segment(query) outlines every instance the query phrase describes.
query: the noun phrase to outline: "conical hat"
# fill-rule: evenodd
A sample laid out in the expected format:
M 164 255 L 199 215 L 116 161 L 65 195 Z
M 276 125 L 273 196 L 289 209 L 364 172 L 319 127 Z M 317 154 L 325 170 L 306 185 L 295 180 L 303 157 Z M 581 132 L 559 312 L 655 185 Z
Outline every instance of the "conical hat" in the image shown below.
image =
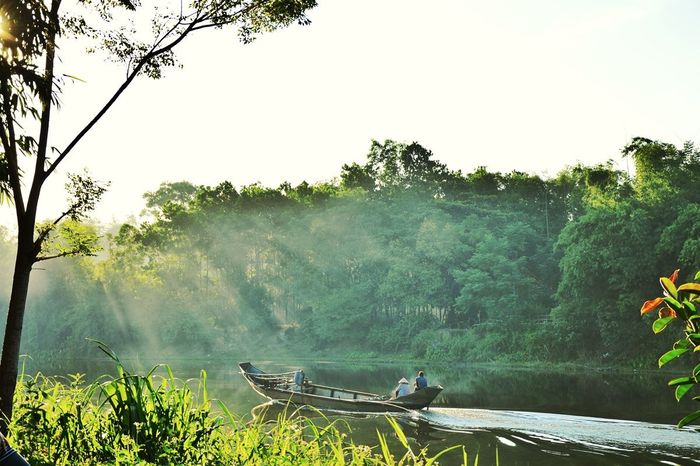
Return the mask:
M 407 381 L 405 377 L 401 379 L 400 379 L 398 383 L 401 384 L 407 384 L 409 383 L 408 380 Z

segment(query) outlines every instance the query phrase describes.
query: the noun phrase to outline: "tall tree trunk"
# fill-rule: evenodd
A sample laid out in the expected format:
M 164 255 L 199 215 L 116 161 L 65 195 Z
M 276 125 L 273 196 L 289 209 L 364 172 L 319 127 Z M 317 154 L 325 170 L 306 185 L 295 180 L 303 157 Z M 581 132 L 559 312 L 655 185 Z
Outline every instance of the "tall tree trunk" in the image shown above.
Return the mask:
M 37 208 L 43 184 L 60 161 L 56 160 L 47 170 L 46 165 L 54 79 L 54 66 L 56 47 L 55 39 L 60 29 L 58 12 L 62 0 L 51 0 L 50 21 L 47 40 L 43 83 L 36 93 L 42 103 L 34 174 L 25 207 L 20 184 L 20 171 L 18 167 L 18 156 L 12 120 L 12 112 L 6 108 L 6 124 L 10 130 L 7 136 L 2 137 L 5 156 L 11 158 L 14 172 L 10 177 L 17 181 L 13 188 L 13 197 L 17 218 L 17 252 L 3 345 L 2 356 L 0 360 L 0 430 L 6 433 L 7 423 L 12 419 L 13 399 L 17 381 L 19 356 L 25 309 L 32 267 L 38 256 L 43 239 L 40 235 L 35 242 L 34 236 Z M 70 150 L 64 150 L 58 158 L 64 158 Z
M 3 345 L 2 356 L 0 363 L 0 431 L 6 434 L 7 420 L 12 419 L 12 410 L 13 398 L 17 380 L 19 355 L 25 308 L 31 270 L 33 263 L 32 244 L 19 240 L 18 245 L 12 287 L 9 304 Z

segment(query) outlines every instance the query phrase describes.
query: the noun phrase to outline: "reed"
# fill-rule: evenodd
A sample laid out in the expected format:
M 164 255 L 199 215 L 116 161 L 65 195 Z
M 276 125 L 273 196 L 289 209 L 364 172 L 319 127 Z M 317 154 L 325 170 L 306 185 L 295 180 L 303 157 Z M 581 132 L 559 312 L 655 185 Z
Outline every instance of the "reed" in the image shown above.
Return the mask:
M 356 445 L 349 438 L 350 427 L 342 420 L 322 417 L 316 422 L 295 412 L 284 412 L 273 420 L 265 420 L 263 415 L 250 421 L 235 415 L 220 401 L 210 399 L 207 392 L 205 371 L 195 380 L 179 380 L 167 365 L 157 365 L 144 376 L 128 372 L 117 356 L 102 344 L 97 344 L 116 363 L 117 377 L 104 376 L 88 384 L 79 374 L 64 377 L 31 376 L 21 373 L 15 397 L 15 415 L 10 426 L 10 441 L 34 465 L 261 465 L 374 465 L 378 466 L 435 465 L 441 455 L 457 447 L 445 450 L 431 457 L 426 450 L 414 451 L 395 419 L 387 418 L 405 451 L 396 456 L 390 451 L 386 437 L 378 432 L 379 446 Z M 468 464 L 464 451 L 464 465 Z

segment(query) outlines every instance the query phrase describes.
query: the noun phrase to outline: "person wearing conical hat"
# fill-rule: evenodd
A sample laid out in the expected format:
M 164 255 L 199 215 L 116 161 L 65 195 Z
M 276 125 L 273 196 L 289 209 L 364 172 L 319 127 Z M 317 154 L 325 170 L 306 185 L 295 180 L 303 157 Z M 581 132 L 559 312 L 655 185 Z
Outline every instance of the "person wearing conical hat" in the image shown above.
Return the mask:
M 403 377 L 399 380 L 398 385 L 394 391 L 395 398 L 396 398 L 410 394 L 410 388 L 408 380 L 407 381 L 405 377 Z

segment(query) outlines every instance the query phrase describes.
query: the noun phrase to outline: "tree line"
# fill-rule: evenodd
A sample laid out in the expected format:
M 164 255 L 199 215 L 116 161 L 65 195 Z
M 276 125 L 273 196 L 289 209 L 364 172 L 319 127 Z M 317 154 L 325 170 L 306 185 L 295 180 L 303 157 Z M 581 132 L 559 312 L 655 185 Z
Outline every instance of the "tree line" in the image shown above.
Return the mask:
M 548 179 L 522 172 L 498 173 L 479 168 L 469 173 L 451 170 L 419 143 L 372 142 L 365 164 L 344 164 L 337 179 L 328 182 L 270 187 L 254 184 L 237 189 L 227 181 L 215 186 L 197 186 L 187 182 L 166 183 L 144 195 L 150 221 L 126 223 L 103 233 L 103 251 L 96 257 L 60 259 L 36 275 L 28 305 L 23 351 L 68 358 L 86 354 L 85 336 L 103 338 L 120 352 L 151 351 L 198 355 L 293 351 L 400 355 L 438 360 L 631 362 L 650 366 L 674 335 L 649 338 L 648 322 L 638 315 L 639 304 L 656 289 L 658 272 L 679 269 L 690 278 L 700 267 L 700 153 L 690 142 L 681 147 L 637 137 L 622 150 L 633 166 L 633 174 L 616 169 L 611 162 L 594 166 L 575 165 Z M 0 262 L 11 264 L 12 237 L 0 231 Z

